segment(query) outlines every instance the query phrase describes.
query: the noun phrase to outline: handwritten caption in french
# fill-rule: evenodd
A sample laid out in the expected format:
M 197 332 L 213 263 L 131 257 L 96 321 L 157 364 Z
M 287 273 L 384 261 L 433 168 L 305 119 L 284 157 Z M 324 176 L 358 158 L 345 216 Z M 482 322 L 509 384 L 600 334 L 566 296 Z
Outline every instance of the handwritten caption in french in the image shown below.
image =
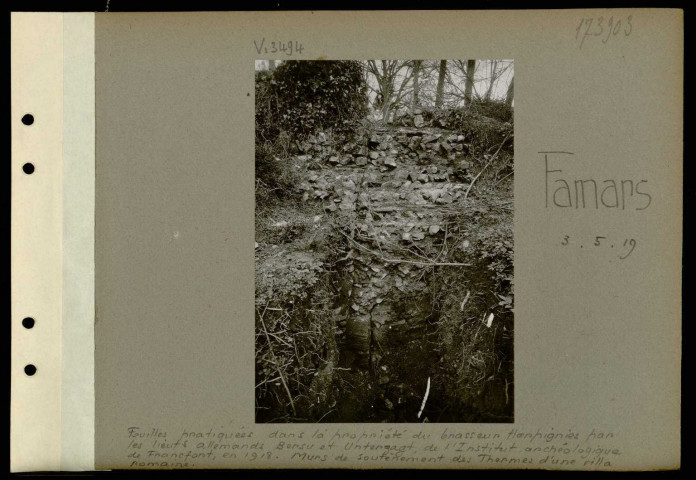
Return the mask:
M 213 428 L 201 431 L 185 429 L 173 431 L 151 426 L 131 426 L 124 433 L 124 463 L 131 468 L 189 468 L 234 465 L 278 465 L 327 466 L 334 465 L 367 466 L 460 465 L 501 467 L 506 466 L 522 466 L 596 468 L 611 467 L 623 453 L 617 446 L 614 432 L 597 430 L 553 429 L 524 430 L 512 427 L 495 432 L 488 430 L 448 426 L 429 428 L 391 426 L 378 429 L 347 428 L 335 426 L 309 427 L 305 430 L 288 432 L 281 428 L 262 432 L 246 427 L 229 429 Z

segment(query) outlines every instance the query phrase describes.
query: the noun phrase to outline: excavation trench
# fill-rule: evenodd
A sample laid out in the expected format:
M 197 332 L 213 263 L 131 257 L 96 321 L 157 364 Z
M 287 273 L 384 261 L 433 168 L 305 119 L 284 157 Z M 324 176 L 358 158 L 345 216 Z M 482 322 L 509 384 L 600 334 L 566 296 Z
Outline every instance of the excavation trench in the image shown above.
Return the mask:
M 346 314 L 338 319 L 338 331 L 343 332 L 337 343 L 339 354 L 338 368 L 335 373 L 337 384 L 346 383 L 355 387 L 345 389 L 336 406 L 336 417 L 348 421 L 370 421 L 415 422 L 425 418 L 442 421 L 442 401 L 439 388 L 431 388 L 423 412 L 419 415 L 429 379 L 438 365 L 439 356 L 436 327 L 438 312 L 433 310 L 430 289 L 426 278 L 413 285 L 401 282 L 402 291 L 393 285 L 395 278 L 401 278 L 388 270 L 396 266 L 379 265 L 378 269 L 369 268 L 355 277 L 357 281 L 349 295 L 341 300 Z
M 503 422 L 512 420 L 512 234 L 511 189 L 488 196 L 468 193 L 477 176 L 468 171 L 474 160 L 472 140 L 462 134 L 437 128 L 388 127 L 375 132 L 362 144 L 334 142 L 328 135 L 317 135 L 301 146 L 304 153 L 295 157 L 295 168 L 303 174 L 297 186 L 304 205 L 312 212 L 281 210 L 272 213 L 274 224 L 270 235 L 257 227 L 259 243 L 257 255 L 257 421 L 386 422 Z M 490 174 L 506 175 L 510 160 L 487 156 Z M 268 337 L 258 334 L 266 320 L 272 324 Z

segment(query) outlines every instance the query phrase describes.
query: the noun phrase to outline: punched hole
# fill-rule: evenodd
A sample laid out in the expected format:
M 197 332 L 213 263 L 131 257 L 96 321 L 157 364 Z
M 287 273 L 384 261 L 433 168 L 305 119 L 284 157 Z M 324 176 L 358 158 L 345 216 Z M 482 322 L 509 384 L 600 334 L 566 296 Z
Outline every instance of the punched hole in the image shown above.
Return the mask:
M 22 326 L 23 324 L 24 328 L 29 329 L 33 328 L 35 324 L 35 320 L 34 319 L 30 317 L 27 317 L 22 320 Z
M 35 168 L 33 164 L 31 163 L 25 163 L 22 168 L 24 172 L 25 173 L 29 175 L 33 173 L 35 170 Z
M 37 369 L 33 364 L 29 364 L 24 367 L 24 371 L 26 375 L 31 376 L 32 376 L 36 373 Z
M 23 124 L 29 126 L 33 124 L 34 123 L 34 119 L 33 115 L 29 114 L 25 114 L 22 118 L 22 120 L 21 120 Z

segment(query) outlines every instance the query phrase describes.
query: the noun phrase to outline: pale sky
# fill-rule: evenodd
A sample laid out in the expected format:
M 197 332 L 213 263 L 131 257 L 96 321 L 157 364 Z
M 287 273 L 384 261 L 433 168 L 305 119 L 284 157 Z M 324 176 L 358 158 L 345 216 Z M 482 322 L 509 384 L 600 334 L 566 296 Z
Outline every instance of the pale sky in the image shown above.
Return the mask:
M 488 80 L 492 62 L 497 62 L 499 70 L 505 69 L 497 80 L 494 85 L 491 96 L 494 99 L 504 99 L 506 95 L 509 84 L 514 74 L 514 65 L 512 60 L 477 60 L 474 86 L 474 90 L 481 95 L 485 93 L 489 84 Z M 255 71 L 268 70 L 268 60 L 255 60 Z M 454 73 L 461 74 L 451 61 L 447 63 L 453 79 L 455 79 Z M 369 75 L 368 82 L 371 86 L 376 87 L 376 80 L 373 75 Z M 397 77 L 396 82 L 398 85 L 407 71 L 405 68 L 402 73 Z M 437 78 L 437 70 L 432 73 L 432 81 L 436 82 Z M 453 90 L 452 86 L 446 84 L 446 97 L 448 91 Z M 464 90 L 463 78 L 458 83 L 459 87 Z M 370 96 L 371 102 L 374 98 L 374 93 L 370 92 Z M 283 60 L 277 60 L 277 65 L 281 64 Z M 427 61 L 431 64 L 439 61 Z

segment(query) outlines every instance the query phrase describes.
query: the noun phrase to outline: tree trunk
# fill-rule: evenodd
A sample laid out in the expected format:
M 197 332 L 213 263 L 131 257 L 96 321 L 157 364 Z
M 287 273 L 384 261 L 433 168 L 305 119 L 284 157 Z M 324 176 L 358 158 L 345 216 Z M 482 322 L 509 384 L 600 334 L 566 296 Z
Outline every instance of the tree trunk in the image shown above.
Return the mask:
M 382 90 L 383 95 L 382 114 L 382 120 L 385 125 L 389 121 L 389 117 L 391 105 L 392 91 L 391 85 L 389 85 L 387 81 L 385 83 Z
M 276 61 L 274 60 L 268 60 L 268 67 L 270 71 L 271 71 L 275 70 L 276 66 Z
M 422 61 L 418 60 L 414 62 L 413 85 L 413 96 L 412 111 L 418 108 L 420 102 L 419 95 L 419 86 L 421 62 Z
M 506 98 L 506 105 L 511 106 L 513 101 L 514 95 L 514 77 L 512 77 L 507 91 Z
M 383 106 L 382 113 L 382 122 L 383 124 L 387 124 L 389 120 L 390 110 L 391 105 L 387 102 L 385 102 Z
M 438 80 L 436 96 L 435 107 L 437 108 L 441 108 L 443 104 L 444 96 L 444 83 L 446 72 L 447 64 L 447 60 L 441 60 L 440 63 Z
M 490 61 L 490 76 L 489 85 L 485 95 L 485 101 L 489 101 L 491 97 L 494 84 L 497 78 L 496 76 L 497 68 L 497 61 Z
M 465 100 L 466 106 L 470 105 L 472 101 L 472 94 L 476 64 L 476 60 L 467 60 L 466 76 L 465 91 Z
M 382 79 L 377 81 L 381 84 L 382 102 L 382 119 L 383 125 L 387 123 L 389 119 L 390 110 L 393 92 L 393 79 L 390 75 L 390 64 L 385 60 L 381 60 L 382 70 Z

